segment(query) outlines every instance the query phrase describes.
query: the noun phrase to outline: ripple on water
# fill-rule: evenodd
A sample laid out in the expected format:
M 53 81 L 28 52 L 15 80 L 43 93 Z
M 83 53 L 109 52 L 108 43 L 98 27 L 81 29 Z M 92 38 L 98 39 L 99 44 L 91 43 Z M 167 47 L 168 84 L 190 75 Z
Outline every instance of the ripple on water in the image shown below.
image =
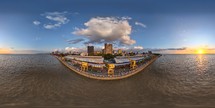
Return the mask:
M 61 64 L 60 62 L 50 55 L 0 55 L 0 106 L 14 106 L 27 105 L 34 106 L 101 106 L 105 105 L 128 106 L 152 106 L 156 107 L 160 106 L 191 107 L 201 106 L 207 107 L 214 106 L 215 96 L 215 72 L 214 74 L 215 66 L 215 55 L 165 55 L 161 57 L 144 71 L 126 79 L 111 81 L 102 81 L 86 78 L 72 72 Z

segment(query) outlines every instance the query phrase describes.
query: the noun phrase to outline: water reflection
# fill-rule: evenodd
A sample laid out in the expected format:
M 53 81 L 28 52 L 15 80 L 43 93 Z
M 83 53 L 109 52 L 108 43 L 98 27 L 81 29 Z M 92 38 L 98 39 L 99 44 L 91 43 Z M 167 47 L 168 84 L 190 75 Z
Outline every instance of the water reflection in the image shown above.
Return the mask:
M 199 54 L 197 58 L 199 68 L 200 67 L 202 67 L 203 63 L 203 59 L 204 59 L 202 54 Z
M 206 55 L 198 54 L 200 55 L 197 55 L 196 59 L 197 63 L 196 61 L 197 65 L 196 63 L 197 67 L 198 74 L 202 74 L 206 72 L 208 68 L 208 64 L 207 66 L 208 60 Z

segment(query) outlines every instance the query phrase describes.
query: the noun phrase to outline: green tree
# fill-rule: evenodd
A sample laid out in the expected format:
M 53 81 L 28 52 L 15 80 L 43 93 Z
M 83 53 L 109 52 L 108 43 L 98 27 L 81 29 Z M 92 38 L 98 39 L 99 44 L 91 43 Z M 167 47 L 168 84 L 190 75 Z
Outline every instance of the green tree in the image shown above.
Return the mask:
M 110 54 L 104 54 L 103 56 L 105 60 L 115 59 L 114 58 L 116 57 L 114 55 Z

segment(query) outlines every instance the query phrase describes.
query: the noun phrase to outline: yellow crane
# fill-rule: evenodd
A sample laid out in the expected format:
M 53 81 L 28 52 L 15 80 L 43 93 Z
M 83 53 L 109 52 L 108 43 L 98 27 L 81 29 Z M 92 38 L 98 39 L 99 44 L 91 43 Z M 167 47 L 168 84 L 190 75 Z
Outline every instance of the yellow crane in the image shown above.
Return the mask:
M 107 64 L 108 70 L 108 76 L 113 75 L 114 75 L 114 71 L 115 65 L 113 64 Z
M 132 70 L 136 68 L 137 67 L 136 62 L 135 60 L 130 59 L 130 57 L 128 57 L 128 58 L 130 62 L 130 69 Z
M 88 63 L 86 62 L 81 62 L 81 71 L 85 71 L 88 70 Z

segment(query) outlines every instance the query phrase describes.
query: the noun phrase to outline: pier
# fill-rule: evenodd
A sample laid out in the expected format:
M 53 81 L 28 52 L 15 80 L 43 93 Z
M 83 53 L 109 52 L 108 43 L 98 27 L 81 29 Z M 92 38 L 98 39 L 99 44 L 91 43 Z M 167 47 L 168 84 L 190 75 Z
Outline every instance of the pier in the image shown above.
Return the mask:
M 110 68 L 108 68 L 108 63 L 107 65 L 106 63 L 107 67 L 106 69 L 103 68 L 99 71 L 101 72 L 93 72 L 89 70 L 87 64 L 83 64 L 81 65 L 79 62 L 79 65 L 76 65 L 72 63 L 73 62 L 67 60 L 63 57 L 55 56 L 61 63 L 71 70 L 78 74 L 92 79 L 101 80 L 117 80 L 127 78 L 136 74 L 142 71 L 143 70 L 159 58 L 162 55 L 156 55 L 152 54 L 148 59 L 141 60 L 139 64 L 132 67 L 126 66 L 126 67 L 131 69 L 126 69 L 119 71 L 119 69 L 116 69 L 116 71 L 114 74 L 114 68 L 111 70 L 109 74 L 109 69 L 112 69 Z M 80 62 L 82 63 L 86 63 L 87 62 Z M 87 65 L 84 67 L 82 67 L 84 65 Z M 128 65 L 132 66 L 129 64 L 128 64 Z M 101 73 L 103 74 L 100 74 Z

